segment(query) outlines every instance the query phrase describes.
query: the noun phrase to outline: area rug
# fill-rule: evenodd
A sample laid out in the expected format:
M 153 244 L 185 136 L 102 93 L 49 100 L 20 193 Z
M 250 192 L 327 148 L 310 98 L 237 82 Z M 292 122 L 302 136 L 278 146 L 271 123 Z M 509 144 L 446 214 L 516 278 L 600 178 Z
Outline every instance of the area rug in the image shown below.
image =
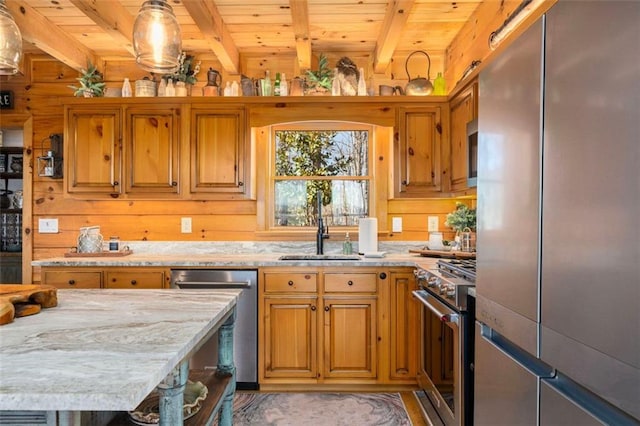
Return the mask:
M 412 425 L 406 411 L 400 395 L 396 393 L 277 393 L 237 392 L 234 401 L 234 414 L 233 419 L 234 425 L 276 425 L 333 426 L 390 425 L 397 426 L 404 425 L 408 426 Z

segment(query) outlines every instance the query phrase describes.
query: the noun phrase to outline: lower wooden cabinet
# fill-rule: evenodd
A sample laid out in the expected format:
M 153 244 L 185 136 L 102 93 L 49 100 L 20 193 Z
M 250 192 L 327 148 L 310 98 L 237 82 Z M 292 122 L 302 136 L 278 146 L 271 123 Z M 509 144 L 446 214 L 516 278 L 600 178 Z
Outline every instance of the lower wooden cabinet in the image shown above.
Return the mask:
M 103 272 L 102 270 L 81 268 L 71 269 L 56 269 L 42 268 L 41 281 L 43 284 L 52 285 L 58 288 L 77 288 L 81 289 L 94 288 L 101 288 Z
M 119 288 L 146 289 L 159 289 L 164 288 L 165 278 L 167 275 L 164 270 L 149 270 L 145 269 L 141 270 L 139 268 L 125 271 L 121 270 L 113 271 L 108 270 L 106 273 L 106 278 L 103 287 L 115 289 Z
M 259 333 L 259 380 L 262 385 L 328 384 L 351 385 L 383 384 L 412 385 L 416 383 L 419 338 L 417 334 L 419 321 L 419 309 L 411 294 L 416 284 L 411 268 L 399 269 L 391 273 L 386 269 L 359 267 L 350 269 L 326 267 L 302 268 L 264 268 L 260 270 Z
M 418 288 L 416 280 L 412 271 L 391 271 L 389 281 L 390 313 L 389 317 L 390 333 L 390 357 L 389 361 L 390 367 L 390 380 L 415 380 L 418 368 L 420 345 L 420 305 L 411 292 Z
M 160 289 L 169 287 L 170 269 L 160 268 L 134 267 L 130 268 L 113 267 L 105 268 L 81 267 L 42 267 L 41 278 L 42 284 L 52 285 L 61 288 L 109 288 L 114 289 L 119 288 Z

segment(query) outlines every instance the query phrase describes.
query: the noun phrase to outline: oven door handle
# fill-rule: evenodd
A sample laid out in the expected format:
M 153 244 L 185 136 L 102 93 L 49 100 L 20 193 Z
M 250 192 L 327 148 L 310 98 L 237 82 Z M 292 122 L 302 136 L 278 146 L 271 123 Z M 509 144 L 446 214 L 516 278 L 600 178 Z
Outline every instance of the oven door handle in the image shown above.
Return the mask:
M 432 300 L 435 302 L 435 298 L 425 291 L 423 290 L 416 290 L 411 293 L 424 305 L 432 311 L 435 315 L 439 317 L 440 321 L 447 323 L 452 323 L 459 324 L 459 316 L 456 312 L 449 309 L 445 306 L 439 303 L 437 304 L 441 306 L 436 306 L 436 302 L 432 304 Z M 443 313 L 444 309 L 448 312 Z

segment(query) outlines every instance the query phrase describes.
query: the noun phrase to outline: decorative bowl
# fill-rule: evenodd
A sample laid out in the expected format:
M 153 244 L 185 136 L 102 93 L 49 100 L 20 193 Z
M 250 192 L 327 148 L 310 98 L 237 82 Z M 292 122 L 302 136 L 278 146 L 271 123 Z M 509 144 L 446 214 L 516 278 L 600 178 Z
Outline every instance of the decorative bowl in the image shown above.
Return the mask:
M 133 411 L 129 412 L 130 420 L 135 424 L 145 426 L 151 424 L 159 424 L 159 393 L 154 391 Z M 200 410 L 202 402 L 205 400 L 208 394 L 208 389 L 203 383 L 188 381 L 185 387 L 184 394 L 183 419 L 185 420 L 195 415 Z

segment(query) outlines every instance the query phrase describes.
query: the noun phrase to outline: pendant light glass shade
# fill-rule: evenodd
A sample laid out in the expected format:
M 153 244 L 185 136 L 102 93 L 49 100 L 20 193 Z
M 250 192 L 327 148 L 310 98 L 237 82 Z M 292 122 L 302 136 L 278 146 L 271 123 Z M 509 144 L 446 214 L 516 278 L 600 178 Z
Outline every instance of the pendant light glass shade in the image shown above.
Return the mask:
M 20 30 L 5 5 L 4 0 L 0 0 L 0 75 L 11 75 L 16 74 L 19 70 L 19 66 L 22 55 L 22 40 Z
M 144 2 L 135 20 L 133 32 L 133 44 L 136 56 L 136 62 L 146 71 L 166 74 L 176 72 L 179 67 L 179 59 L 182 52 L 180 27 L 171 7 L 165 0 L 149 0 Z

